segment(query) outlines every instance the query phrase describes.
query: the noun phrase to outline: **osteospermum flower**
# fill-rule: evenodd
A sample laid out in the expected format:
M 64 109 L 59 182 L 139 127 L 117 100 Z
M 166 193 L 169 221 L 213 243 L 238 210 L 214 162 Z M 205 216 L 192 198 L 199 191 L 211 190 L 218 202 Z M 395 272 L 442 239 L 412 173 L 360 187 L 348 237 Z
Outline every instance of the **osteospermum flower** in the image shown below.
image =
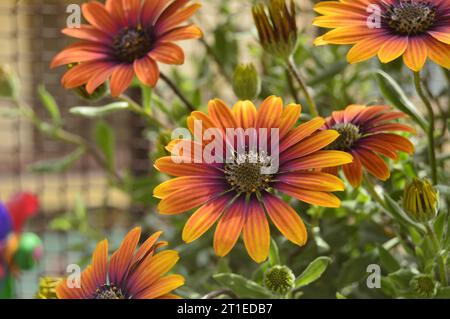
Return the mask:
M 96 1 L 92 1 L 82 6 L 83 15 L 89 24 L 83 25 L 79 28 L 67 28 L 62 31 L 66 35 L 83 40 L 70 46 L 57 55 L 53 60 L 51 66 L 55 67 L 74 63 L 78 64 L 67 72 L 62 79 L 62 83 L 65 88 L 76 88 L 86 84 L 87 93 L 92 94 L 96 89 L 110 78 L 111 95 L 117 96 L 126 90 L 132 82 L 135 74 L 142 83 L 151 87 L 155 86 L 159 78 L 159 70 L 157 62 L 178 65 L 184 63 L 184 52 L 174 41 L 192 39 L 201 37 L 201 30 L 195 25 L 181 25 L 195 13 L 200 7 L 198 3 L 187 5 L 190 0 L 107 0 L 104 5 Z
M 353 162 L 343 165 L 343 171 L 347 179 L 353 187 L 357 187 L 361 184 L 363 168 L 382 181 L 387 180 L 390 176 L 390 171 L 388 166 L 380 154 L 396 161 L 399 151 L 411 154 L 414 152 L 414 146 L 408 139 L 402 136 L 392 133 L 396 131 L 415 132 L 413 128 L 404 124 L 392 122 L 394 120 L 407 117 L 407 115 L 401 112 L 393 112 L 389 106 L 381 105 L 368 106 L 358 105 L 350 105 L 345 110 L 333 112 L 331 116 L 327 119 L 323 129 L 332 129 L 336 130 L 341 134 L 339 138 L 326 148 L 340 150 L 351 153 L 353 157 Z M 325 170 L 336 175 L 338 167 Z
M 339 135 L 335 130 L 318 131 L 326 121 L 319 117 L 300 125 L 296 126 L 301 110 L 300 105 L 291 104 L 283 108 L 282 98 L 271 96 L 264 101 L 258 111 L 251 101 L 240 101 L 231 109 L 218 99 L 209 102 L 208 115 L 195 110 L 188 119 L 188 127 L 197 140 L 174 140 L 167 148 L 175 157 L 180 156 L 187 160 L 183 163 L 174 162 L 173 156 L 164 157 L 156 161 L 155 166 L 159 171 L 178 177 L 160 184 L 154 191 L 154 196 L 162 199 L 157 208 L 161 214 L 179 214 L 200 206 L 187 222 L 182 235 L 184 241 L 189 243 L 197 239 L 218 221 L 214 236 L 214 248 L 217 255 L 224 256 L 233 248 L 242 232 L 245 246 L 251 258 L 258 262 L 262 262 L 267 258 L 270 242 L 269 226 L 266 213 L 283 235 L 295 244 L 304 245 L 307 239 L 307 231 L 301 218 L 288 204 L 277 196 L 278 192 L 286 194 L 311 204 L 330 207 L 338 207 L 341 201 L 330 192 L 343 191 L 344 185 L 340 179 L 332 175 L 316 171 L 316 169 L 341 165 L 351 162 L 351 156 L 343 151 L 321 150 L 334 141 Z M 250 147 L 250 137 L 239 141 L 226 137 L 226 130 L 235 128 L 253 131 L 259 142 L 263 143 L 271 138 L 276 139 L 270 133 L 274 129 L 279 132 L 279 145 L 278 152 Z M 231 155 L 225 162 L 209 161 L 194 151 L 199 147 L 205 149 L 217 140 L 223 140 Z M 204 134 L 210 129 L 215 129 L 218 136 L 212 140 L 206 140 Z M 265 171 L 279 156 L 279 167 L 277 171 Z M 191 153 L 180 146 L 193 144 Z M 201 121 L 201 130 L 197 129 L 196 121 Z M 260 129 L 267 129 L 268 135 L 263 134 Z
M 179 258 L 177 251 L 169 250 L 155 253 L 156 249 L 167 244 L 166 242 L 157 242 L 161 232 L 153 233 L 141 246 L 135 253 L 142 230 L 138 227 L 128 233 L 117 251 L 113 254 L 108 263 L 108 240 L 103 240 L 98 244 L 93 254 L 92 263 L 81 273 L 80 288 L 76 288 L 75 282 L 64 280 L 57 286 L 56 291 L 58 298 L 63 299 L 148 299 L 177 298 L 171 292 L 185 283 L 182 275 L 165 275 L 175 265 Z
M 362 62 L 378 54 L 380 62 L 387 63 L 403 55 L 404 63 L 415 72 L 421 70 L 426 61 L 427 56 L 436 63 L 450 69 L 450 2 L 446 0 L 340 0 L 319 2 L 315 7 L 315 11 L 323 15 L 315 19 L 314 25 L 334 29 L 315 40 L 316 45 L 327 44 L 354 44 L 347 57 L 350 63 Z

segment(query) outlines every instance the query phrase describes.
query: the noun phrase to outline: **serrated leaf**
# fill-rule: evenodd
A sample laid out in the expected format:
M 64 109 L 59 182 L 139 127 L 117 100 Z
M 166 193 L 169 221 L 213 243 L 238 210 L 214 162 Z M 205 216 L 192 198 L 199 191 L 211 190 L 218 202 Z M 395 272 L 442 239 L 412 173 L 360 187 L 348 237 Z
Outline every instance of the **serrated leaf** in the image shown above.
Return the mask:
M 98 107 L 84 106 L 71 107 L 70 111 L 71 114 L 77 115 L 89 118 L 94 118 L 103 117 L 110 114 L 120 111 L 128 109 L 129 105 L 127 102 L 116 102 L 103 106 Z
M 264 299 L 271 298 L 272 294 L 265 288 L 255 282 L 244 277 L 240 275 L 232 273 L 221 273 L 213 275 L 213 278 L 217 281 L 222 285 L 230 289 L 237 295 L 242 298 L 257 298 Z
M 61 116 L 60 112 L 59 107 L 54 98 L 45 88 L 44 86 L 40 86 L 38 89 L 38 94 L 41 101 L 44 106 L 47 110 L 50 115 L 55 126 L 60 126 L 62 122 Z
M 115 137 L 114 133 L 112 129 L 109 125 L 104 122 L 97 122 L 95 129 L 95 139 L 96 143 L 101 150 L 105 158 L 107 164 L 109 169 L 114 169 L 115 165 Z
M 35 163 L 29 166 L 29 170 L 36 173 L 59 173 L 63 172 L 67 170 L 78 161 L 85 152 L 85 148 L 80 148 L 75 151 L 61 158 L 55 159 L 46 160 Z
M 396 259 L 391 255 L 389 251 L 388 251 L 380 245 L 378 247 L 378 251 L 381 263 L 381 264 L 389 273 L 394 272 L 400 269 L 400 265 Z
M 424 131 L 428 131 L 428 123 L 424 120 L 423 116 L 419 113 L 415 106 L 407 96 L 403 90 L 400 86 L 390 75 L 380 69 L 375 72 L 375 76 L 379 87 L 385 99 L 389 102 L 395 107 L 401 111 L 409 115 Z
M 300 276 L 298 276 L 295 282 L 295 288 L 298 288 L 306 286 L 320 278 L 332 260 L 328 257 L 323 256 L 317 258 L 309 264 Z

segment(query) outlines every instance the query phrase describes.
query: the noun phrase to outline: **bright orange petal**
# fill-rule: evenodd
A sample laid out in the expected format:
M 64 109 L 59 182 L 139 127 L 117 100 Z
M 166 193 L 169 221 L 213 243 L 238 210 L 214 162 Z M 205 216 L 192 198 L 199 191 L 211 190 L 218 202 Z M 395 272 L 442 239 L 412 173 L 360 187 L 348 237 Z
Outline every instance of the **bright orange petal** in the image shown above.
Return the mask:
M 209 230 L 212 226 L 219 218 L 227 205 L 233 198 L 229 195 L 225 195 L 209 202 L 196 211 L 189 219 L 185 225 L 183 230 L 182 237 L 184 242 L 189 243 L 197 239 L 202 236 L 205 232 Z
M 281 139 L 280 148 L 280 152 L 282 152 L 291 146 L 296 144 L 305 138 L 309 136 L 315 132 L 322 127 L 325 121 L 322 117 L 317 117 L 305 123 L 290 131 L 282 141 Z
M 167 42 L 169 43 L 158 43 L 154 49 L 148 55 L 155 60 L 162 63 L 174 65 L 180 65 L 184 63 L 185 59 L 184 51 L 177 45 L 173 43 Z
M 217 255 L 223 257 L 229 253 L 236 243 L 241 233 L 245 220 L 245 213 L 246 207 L 245 198 L 239 198 L 225 211 L 216 228 L 214 236 L 214 250 Z
M 175 176 L 217 176 L 219 171 L 211 165 L 202 164 L 186 163 L 175 163 L 171 156 L 166 156 L 168 157 L 163 157 L 157 160 L 154 165 L 157 170 L 164 173 Z
M 408 37 L 402 36 L 390 36 L 385 42 L 378 53 L 379 60 L 383 63 L 388 63 L 398 58 L 404 53 L 408 46 Z
M 226 129 L 235 128 L 238 126 L 232 112 L 227 106 L 224 102 L 219 99 L 213 99 L 208 104 L 208 109 L 210 117 L 213 121 L 215 123 L 215 127 L 222 130 L 224 132 L 226 132 Z
M 106 32 L 110 34 L 114 34 L 118 29 L 118 27 L 107 10 L 105 9 L 104 5 L 95 1 L 91 1 L 93 2 L 83 4 L 82 9 L 83 15 L 88 22 L 97 29 Z
M 270 193 L 266 193 L 263 198 L 263 202 L 267 212 L 275 225 L 284 236 L 292 242 L 296 244 L 301 246 L 305 244 L 307 240 L 307 233 L 306 228 L 302 220 L 298 214 L 286 203 L 280 199 Z
M 168 293 L 178 288 L 183 285 L 184 285 L 185 281 L 183 276 L 179 275 L 169 275 L 159 279 L 155 282 L 149 287 L 135 296 L 135 299 L 153 299 L 158 298 L 162 296 L 167 296 Z
M 350 154 L 340 151 L 322 150 L 307 156 L 303 157 L 301 161 L 291 161 L 281 166 L 280 169 L 281 172 L 290 171 L 305 170 L 322 168 L 329 167 L 338 166 L 352 162 L 352 157 Z
M 162 199 L 177 191 L 182 189 L 188 191 L 191 189 L 197 189 L 197 187 L 201 187 L 203 185 L 217 185 L 221 183 L 221 179 L 216 178 L 212 177 L 202 176 L 183 176 L 185 177 L 180 177 L 166 181 L 157 186 L 153 191 L 153 196 L 157 198 Z
M 389 168 L 383 159 L 378 156 L 370 150 L 362 149 L 354 150 L 355 156 L 358 156 L 362 164 L 368 171 L 379 179 L 385 181 L 390 177 L 390 173 Z
M 134 77 L 133 65 L 123 64 L 118 66 L 117 66 L 112 75 L 110 86 L 111 90 L 111 94 L 113 97 L 117 97 L 123 93 L 131 84 Z
M 263 208 L 259 202 L 253 198 L 247 206 L 246 218 L 243 230 L 243 237 L 245 246 L 249 255 L 255 262 L 260 263 L 266 260 L 269 254 L 270 242 L 270 231 L 268 222 Z
M 287 184 L 300 188 L 308 190 L 317 191 L 331 192 L 336 191 L 343 191 L 345 187 L 344 183 L 337 176 L 321 172 L 296 172 L 294 173 L 283 174 L 277 177 L 277 179 Z
M 254 127 L 256 119 L 257 113 L 256 107 L 252 102 L 247 100 L 248 101 L 239 101 L 232 107 L 232 112 L 236 120 L 237 127 L 241 127 L 244 129 Z
M 270 128 L 278 128 L 280 127 L 282 111 L 283 111 L 283 103 L 281 98 L 275 96 L 271 96 L 266 98 L 263 102 L 259 108 L 256 119 L 255 128 L 264 128 L 268 129 L 268 134 L 270 134 Z
M 302 109 L 301 105 L 297 104 L 288 104 L 283 110 L 281 116 L 280 129 L 279 136 L 280 140 L 292 129 L 297 122 L 301 115 L 301 109 Z
M 167 42 L 172 42 L 191 39 L 197 39 L 202 37 L 202 32 L 198 26 L 194 25 L 187 25 L 189 26 L 184 26 L 173 29 L 170 31 L 161 36 L 160 41 Z
M 362 166 L 358 156 L 354 155 L 353 157 L 353 161 L 354 162 L 343 165 L 343 171 L 349 183 L 355 188 L 359 187 L 362 181 Z
M 299 200 L 310 204 L 315 205 L 326 207 L 331 207 L 335 208 L 340 207 L 340 200 L 334 195 L 330 193 L 325 192 L 313 191 L 300 188 L 281 182 L 280 183 L 276 183 L 274 187 L 280 191 L 293 197 Z
M 93 279 L 95 283 L 96 287 L 100 287 L 106 283 L 108 267 L 108 241 L 103 239 L 97 246 L 93 254 L 92 260 L 93 274 Z
M 404 63 L 412 70 L 416 72 L 420 71 L 423 67 L 426 61 L 427 56 L 428 52 L 427 51 L 427 47 L 424 41 L 419 37 L 410 37 L 408 47 L 405 52 L 403 56 Z
M 159 79 L 160 73 L 159 69 L 155 61 L 151 57 L 147 56 L 145 57 L 134 61 L 134 70 L 138 78 L 142 83 L 151 87 L 154 87 Z
M 347 55 L 347 61 L 352 64 L 361 62 L 369 59 L 376 55 L 386 39 L 383 37 L 369 37 L 358 42 L 350 49 Z

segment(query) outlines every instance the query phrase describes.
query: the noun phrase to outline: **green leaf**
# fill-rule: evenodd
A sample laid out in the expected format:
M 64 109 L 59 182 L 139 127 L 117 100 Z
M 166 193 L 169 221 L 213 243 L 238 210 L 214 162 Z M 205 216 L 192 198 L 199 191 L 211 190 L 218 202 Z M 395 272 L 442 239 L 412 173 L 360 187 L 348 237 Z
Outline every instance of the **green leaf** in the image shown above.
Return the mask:
M 60 126 L 62 124 L 62 120 L 59 108 L 53 96 L 46 90 L 44 86 L 40 86 L 38 89 L 38 94 L 41 101 L 43 105 L 44 105 L 51 117 L 53 122 L 56 126 Z
M 300 276 L 296 279 L 295 284 L 295 288 L 298 288 L 306 286 L 320 278 L 332 260 L 328 257 L 323 256 L 317 258 L 309 264 Z
M 381 263 L 381 264 L 389 273 L 394 272 L 400 269 L 401 267 L 397 260 L 391 255 L 389 251 L 382 247 L 384 246 L 379 245 L 378 248 L 379 255 Z
M 407 114 L 425 131 L 427 131 L 428 124 L 424 119 L 422 115 L 418 112 L 415 106 L 409 99 L 398 83 L 388 74 L 380 70 L 376 70 L 375 74 L 378 85 L 382 93 L 386 100 L 401 111 Z
M 73 107 L 69 110 L 71 114 L 77 115 L 89 118 L 96 118 L 101 117 L 120 111 L 128 109 L 129 105 L 127 102 L 116 102 L 100 107 L 81 106 Z
M 95 129 L 95 139 L 98 146 L 101 149 L 106 161 L 106 163 L 110 169 L 114 169 L 115 165 L 115 136 L 113 130 L 109 125 L 104 122 L 97 122 Z
M 62 158 L 46 160 L 35 163 L 29 166 L 29 170 L 35 173 L 59 173 L 63 172 L 67 170 L 77 161 L 78 161 L 85 152 L 85 148 L 80 148 Z
M 434 230 L 439 241 L 441 241 L 445 230 L 446 214 L 442 212 L 443 213 L 438 214 L 438 215 L 435 220 L 433 226 Z
M 255 282 L 244 277 L 240 275 L 232 273 L 221 273 L 215 274 L 212 277 L 222 285 L 230 289 L 241 298 L 248 298 L 263 299 L 272 298 L 272 293 L 265 288 Z
M 436 293 L 436 298 L 441 299 L 450 299 L 450 287 L 440 287 L 438 290 L 437 295 Z
M 278 247 L 274 239 L 272 237 L 271 239 L 271 243 L 269 253 L 269 263 L 271 267 L 277 265 L 281 264 Z

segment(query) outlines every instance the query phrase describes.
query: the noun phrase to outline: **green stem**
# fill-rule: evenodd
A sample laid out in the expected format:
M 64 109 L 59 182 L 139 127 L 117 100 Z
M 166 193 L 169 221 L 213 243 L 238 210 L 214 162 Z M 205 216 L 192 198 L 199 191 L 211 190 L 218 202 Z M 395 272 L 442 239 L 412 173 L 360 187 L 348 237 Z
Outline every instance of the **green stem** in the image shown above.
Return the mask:
M 430 237 L 434 247 L 437 259 L 438 269 L 439 267 L 439 274 L 441 283 L 445 288 L 448 284 L 448 280 L 445 263 L 444 259 L 440 251 L 441 249 L 439 241 L 432 227 L 427 223 L 425 224 L 428 234 Z
M 163 73 L 161 71 L 160 75 L 161 79 L 163 79 L 166 83 L 179 98 L 185 105 L 188 109 L 191 112 L 195 111 L 195 107 L 194 106 L 184 95 L 174 82 L 171 81 L 169 77 L 168 77 Z
M 85 150 L 90 154 L 99 165 L 101 167 L 118 183 L 123 184 L 123 179 L 114 169 L 110 167 L 104 157 L 92 143 L 82 137 L 67 131 L 59 127 L 51 127 L 43 126 L 43 121 L 39 118 L 31 107 L 26 103 L 19 100 L 14 100 L 15 103 L 25 117 L 37 128 L 44 134 L 55 140 L 76 146 Z
M 382 208 L 387 209 L 386 203 L 385 202 L 378 193 L 375 188 L 375 186 L 372 181 L 370 177 L 365 174 L 364 175 L 364 181 L 366 188 L 366 189 L 369 193 Z
M 287 62 L 287 67 L 294 77 L 299 84 L 302 91 L 305 96 L 311 115 L 315 117 L 319 115 L 318 110 L 317 112 L 317 107 L 309 92 L 306 84 L 303 79 L 292 58 L 289 58 Z
M 166 128 L 166 126 L 161 122 L 143 109 L 139 104 L 125 94 L 123 94 L 118 98 L 121 100 L 128 103 L 129 105 L 129 110 L 141 116 L 146 119 L 149 123 L 153 123 L 154 124 L 160 128 Z
M 416 90 L 421 99 L 426 107 L 428 114 L 429 126 L 427 134 L 428 140 L 428 148 L 432 179 L 434 185 L 438 184 L 436 159 L 435 148 L 434 134 L 435 126 L 435 122 L 433 109 L 431 103 L 424 92 L 421 81 L 419 72 L 414 72 L 414 81 Z

